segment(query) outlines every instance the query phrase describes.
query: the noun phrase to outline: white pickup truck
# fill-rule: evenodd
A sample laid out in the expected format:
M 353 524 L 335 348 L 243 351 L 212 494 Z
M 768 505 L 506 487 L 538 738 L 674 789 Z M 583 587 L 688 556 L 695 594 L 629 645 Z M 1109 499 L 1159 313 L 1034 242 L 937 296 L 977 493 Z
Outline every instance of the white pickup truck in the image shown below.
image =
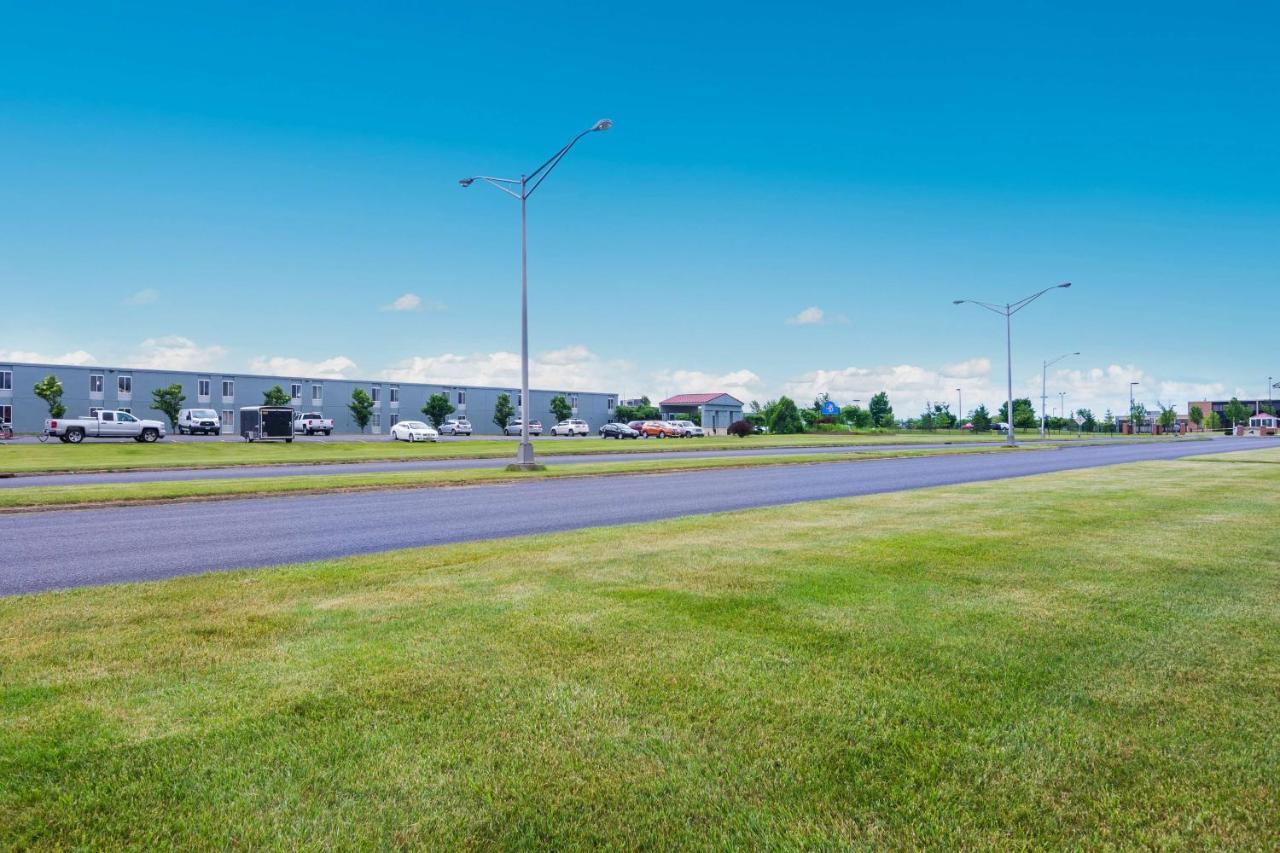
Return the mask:
M 314 412 L 300 413 L 294 420 L 294 433 L 299 434 L 312 435 L 318 433 L 322 433 L 327 436 L 333 432 L 335 422 L 330 418 L 324 418 L 320 413 Z
M 131 438 L 139 442 L 152 443 L 165 436 L 165 426 L 161 421 L 139 419 L 127 412 L 119 411 L 101 410 L 89 416 L 77 418 L 46 419 L 44 432 L 47 436 L 59 438 L 63 443 L 79 443 L 86 438 Z

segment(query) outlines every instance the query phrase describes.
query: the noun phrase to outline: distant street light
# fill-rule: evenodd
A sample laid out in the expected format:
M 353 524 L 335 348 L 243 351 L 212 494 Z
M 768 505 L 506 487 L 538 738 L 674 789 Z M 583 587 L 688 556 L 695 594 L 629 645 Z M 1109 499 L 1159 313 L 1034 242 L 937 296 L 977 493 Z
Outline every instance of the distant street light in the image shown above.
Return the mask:
M 959 305 L 967 303 L 976 305 L 1006 318 L 1007 389 L 1007 434 L 1006 445 L 1012 447 L 1016 446 L 1016 439 L 1014 433 L 1015 416 L 1013 398 L 1012 377 L 1011 321 L 1013 315 L 1052 289 L 1072 287 L 1070 281 L 1042 290 L 1016 302 L 999 305 L 968 299 L 953 300 L 953 304 Z
M 609 130 L 613 125 L 612 119 L 602 119 L 576 136 L 556 153 L 530 174 L 521 176 L 519 180 L 480 176 L 467 177 L 458 181 L 462 188 L 470 187 L 477 179 L 486 182 L 520 201 L 521 213 L 521 330 L 522 344 L 521 354 L 522 390 L 520 415 L 522 423 L 520 443 L 517 454 L 517 465 L 522 468 L 530 469 L 534 467 L 534 452 L 529 433 L 531 399 L 529 387 L 528 348 L 528 331 L 526 206 L 528 199 L 576 143 L 588 133 Z
M 958 396 L 957 407 L 957 414 L 954 421 L 959 429 L 962 425 L 960 422 L 963 418 L 962 393 L 961 388 L 957 387 L 955 390 Z
M 1134 424 L 1134 400 L 1133 387 L 1142 384 L 1136 380 L 1129 383 L 1129 418 L 1131 426 L 1132 434 L 1137 435 L 1140 428 L 1140 424 Z
M 1059 392 L 1060 400 L 1060 404 L 1059 409 L 1060 415 L 1064 420 L 1066 419 L 1065 400 L 1066 392 Z
M 1040 435 L 1042 439 L 1046 437 L 1047 421 L 1046 403 L 1047 397 L 1046 389 L 1047 377 L 1047 368 L 1068 357 L 1075 356 L 1079 356 L 1081 352 L 1075 352 L 1062 355 L 1052 360 L 1042 362 L 1042 415 L 1040 427 Z

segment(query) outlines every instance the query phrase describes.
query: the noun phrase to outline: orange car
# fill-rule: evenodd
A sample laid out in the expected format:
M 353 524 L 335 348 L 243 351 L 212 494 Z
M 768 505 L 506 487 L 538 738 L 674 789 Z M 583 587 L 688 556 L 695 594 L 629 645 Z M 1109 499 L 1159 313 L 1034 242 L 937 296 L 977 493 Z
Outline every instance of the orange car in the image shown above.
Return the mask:
M 682 434 L 680 430 L 667 422 L 659 421 L 645 421 L 638 429 L 643 438 L 655 437 L 657 438 L 676 437 L 680 437 Z

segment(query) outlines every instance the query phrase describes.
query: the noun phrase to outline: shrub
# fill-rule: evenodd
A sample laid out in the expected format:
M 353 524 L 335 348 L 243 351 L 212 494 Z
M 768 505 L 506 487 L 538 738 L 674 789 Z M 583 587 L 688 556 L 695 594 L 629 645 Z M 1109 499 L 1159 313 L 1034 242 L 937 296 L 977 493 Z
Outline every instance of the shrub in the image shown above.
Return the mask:
M 754 426 L 749 422 L 745 420 L 739 420 L 730 424 L 727 429 L 727 433 L 732 436 L 743 437 L 753 434 L 755 430 Z

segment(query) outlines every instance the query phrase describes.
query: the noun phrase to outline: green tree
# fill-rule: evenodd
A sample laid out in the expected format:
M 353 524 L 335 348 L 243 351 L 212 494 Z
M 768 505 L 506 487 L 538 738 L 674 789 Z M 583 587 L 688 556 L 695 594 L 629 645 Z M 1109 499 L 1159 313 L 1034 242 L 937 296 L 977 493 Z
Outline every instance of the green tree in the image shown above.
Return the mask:
M 1225 407 L 1223 414 L 1225 419 L 1230 422 L 1233 428 L 1237 426 L 1240 422 L 1248 420 L 1250 414 L 1246 406 L 1237 399 L 1234 396 Z
M 1105 413 L 1103 422 L 1104 432 L 1114 433 L 1116 428 L 1116 423 L 1115 416 L 1109 408 Z
M 62 418 L 66 412 L 66 408 L 61 401 L 64 390 L 62 384 L 56 375 L 50 374 L 35 384 L 33 389 L 36 396 L 46 401 L 50 418 Z
M 511 402 L 509 394 L 504 392 L 497 395 L 494 408 L 493 421 L 500 430 L 505 428 L 507 424 L 515 414 L 515 410 Z M 618 406 L 619 411 L 625 407 Z
M 1028 429 L 1036 427 L 1038 418 L 1029 398 L 1014 398 L 1014 414 L 1013 425 L 1015 429 Z M 1006 423 L 1010 421 L 1008 414 L 1008 402 L 1006 401 L 1000 408 L 998 418 L 1000 422 Z
M 557 422 L 569 419 L 572 415 L 572 408 L 565 396 L 561 394 L 555 396 L 550 400 L 549 407 L 550 411 Z
M 1161 412 L 1158 418 L 1158 423 L 1164 432 L 1169 432 L 1176 426 L 1177 420 L 1176 408 L 1173 406 L 1166 407 L 1162 404 L 1158 403 L 1161 409 Z
M 874 427 L 885 428 L 893 428 L 896 424 L 894 414 L 886 391 L 881 391 L 873 396 L 868 404 Z
M 1080 426 L 1083 432 L 1092 433 L 1096 431 L 1098 426 L 1097 422 L 1091 410 L 1084 408 L 1077 410 L 1076 414 L 1082 422 Z
M 1189 408 L 1188 417 L 1192 424 L 1198 429 L 1202 428 L 1204 423 L 1205 417 L 1202 407 L 1194 405 Z
M 992 420 L 990 413 L 985 404 L 981 404 L 969 414 L 969 420 L 975 432 L 984 432 L 990 430 Z
M 365 389 L 358 387 L 352 391 L 351 398 L 348 408 L 353 419 L 362 433 L 371 421 L 374 409 L 374 404 L 370 395 Z M 272 390 L 280 390 L 278 386 Z
M 153 402 L 150 408 L 164 414 L 170 422 L 171 428 L 176 430 L 178 418 L 183 404 L 186 400 L 181 383 L 175 383 L 166 387 L 158 388 L 152 391 Z
M 1209 430 L 1218 430 L 1222 428 L 1221 418 L 1216 411 L 1211 410 L 1205 415 L 1206 427 Z
M 872 417 L 870 412 L 855 404 L 841 408 L 840 419 L 855 429 L 866 429 L 872 426 Z
M 658 408 L 652 405 L 649 397 L 643 395 L 637 406 L 628 406 L 620 405 L 615 408 L 615 419 L 623 423 L 639 420 L 656 420 L 661 416 Z
M 439 428 L 450 414 L 456 410 L 450 402 L 448 396 L 443 393 L 435 393 L 427 400 L 426 404 L 421 410 L 425 417 L 429 419 L 434 427 Z
M 291 403 L 291 399 L 282 387 L 277 384 L 263 393 L 263 405 L 268 406 L 286 406 Z
M 783 396 L 775 404 L 768 416 L 768 427 L 770 432 L 776 434 L 795 434 L 804 432 L 804 425 L 797 406 L 790 398 Z
M 1129 415 L 1131 427 L 1133 434 L 1137 434 L 1141 432 L 1142 428 L 1146 423 L 1148 419 L 1145 404 L 1135 401 L 1131 406 Z

